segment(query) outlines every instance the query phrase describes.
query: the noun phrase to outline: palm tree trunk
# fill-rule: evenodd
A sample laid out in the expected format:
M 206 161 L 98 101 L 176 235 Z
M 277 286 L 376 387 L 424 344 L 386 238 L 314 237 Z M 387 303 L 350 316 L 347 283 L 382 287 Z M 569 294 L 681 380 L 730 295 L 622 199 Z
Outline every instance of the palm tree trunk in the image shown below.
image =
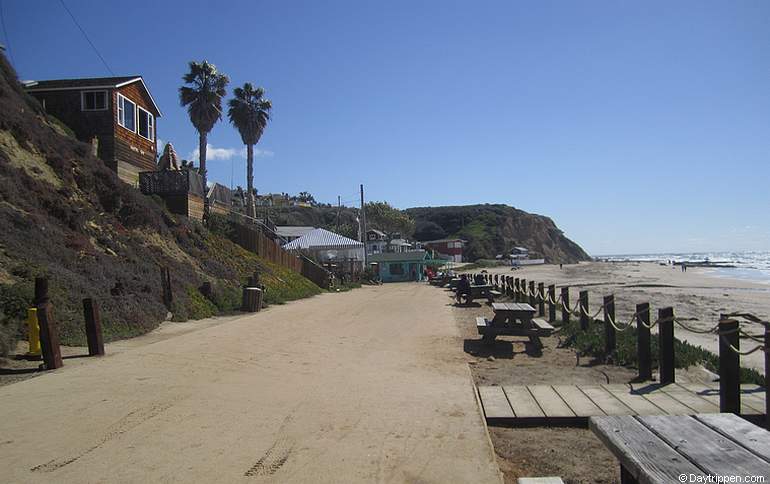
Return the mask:
M 203 218 L 204 223 L 208 221 L 209 215 L 209 200 L 208 200 L 206 160 L 207 152 L 207 133 L 199 133 L 199 172 L 202 178 L 203 188 L 204 211 Z
M 255 209 L 253 189 L 253 145 L 249 144 L 247 146 L 247 215 L 251 217 L 255 217 Z

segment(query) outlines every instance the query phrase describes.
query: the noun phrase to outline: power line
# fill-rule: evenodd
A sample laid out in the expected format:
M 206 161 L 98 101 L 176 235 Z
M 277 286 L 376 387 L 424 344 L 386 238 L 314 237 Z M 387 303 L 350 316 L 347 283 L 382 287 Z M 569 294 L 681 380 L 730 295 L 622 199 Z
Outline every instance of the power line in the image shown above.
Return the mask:
M 9 38 L 5 22 L 5 17 L 3 11 L 3 2 L 4 1 L 0 0 L 0 22 L 2 26 L 3 31 L 7 46 L 7 51 L 11 61 L 11 63 L 15 65 L 15 62 L 12 54 L 10 38 Z
M 85 38 L 111 75 L 116 76 L 112 70 L 91 40 L 90 39 L 85 31 L 78 22 L 75 17 L 69 9 L 64 2 L 64 0 L 60 0 L 61 5 L 62 5 Z

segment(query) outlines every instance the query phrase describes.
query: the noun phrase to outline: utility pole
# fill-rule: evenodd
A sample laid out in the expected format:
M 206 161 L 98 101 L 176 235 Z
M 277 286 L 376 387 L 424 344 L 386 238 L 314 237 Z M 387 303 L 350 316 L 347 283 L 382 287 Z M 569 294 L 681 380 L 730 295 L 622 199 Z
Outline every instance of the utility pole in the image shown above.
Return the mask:
M 339 233 L 339 223 L 340 219 L 341 203 L 341 198 L 338 194 L 338 207 L 336 223 L 336 233 Z
M 362 235 L 362 242 L 364 242 L 364 270 L 368 269 L 367 268 L 366 245 L 365 246 L 366 234 L 366 218 L 365 214 L 364 191 L 364 187 L 362 183 L 360 186 L 361 208 L 361 215 L 362 231 L 361 229 Z

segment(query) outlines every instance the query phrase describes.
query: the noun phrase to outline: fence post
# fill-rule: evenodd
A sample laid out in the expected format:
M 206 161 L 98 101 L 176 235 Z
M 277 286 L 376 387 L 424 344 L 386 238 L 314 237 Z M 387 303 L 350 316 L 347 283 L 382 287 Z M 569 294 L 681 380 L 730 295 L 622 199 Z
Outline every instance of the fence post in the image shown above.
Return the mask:
M 555 284 L 548 285 L 549 309 L 549 322 L 554 322 L 556 319 L 556 303 L 555 305 L 556 297 L 556 288 Z
M 544 304 L 545 296 L 544 282 L 543 284 L 542 282 L 538 284 L 538 295 L 539 293 L 538 302 L 538 316 L 543 317 L 545 314 Z
M 561 288 L 562 306 L 562 324 L 569 324 L 570 320 L 569 305 L 569 288 L 570 287 L 566 286 Z
M 673 319 L 674 313 L 672 307 L 659 309 L 658 313 L 659 325 L 658 323 L 659 341 L 659 380 L 661 384 L 669 384 L 675 382 L 675 365 L 674 342 L 674 324 Z
M 766 409 L 766 418 L 765 425 L 766 429 L 770 429 L 770 379 L 768 379 L 768 373 L 770 373 L 770 324 L 765 323 L 764 347 L 765 349 L 764 353 L 765 373 L 765 387 Z
M 513 290 L 514 302 L 519 302 L 519 296 L 520 290 L 519 292 L 520 286 L 520 280 L 519 278 L 515 278 L 514 286 Z
M 97 305 L 92 298 L 87 298 L 82 300 L 83 304 L 85 323 L 85 327 L 89 352 L 89 356 L 102 356 L 105 354 L 102 331 L 99 310 Z
M 581 330 L 586 331 L 589 327 L 589 315 L 587 314 L 589 311 L 589 298 L 588 291 L 584 290 L 579 292 L 579 302 L 580 324 Z
M 616 330 L 612 323 L 615 321 L 615 312 L 614 295 L 608 295 L 603 298 L 604 310 L 605 341 L 605 355 L 609 356 L 616 350 Z
M 46 369 L 55 369 L 63 366 L 60 350 L 60 343 L 58 333 L 58 328 L 53 317 L 52 305 L 49 300 L 48 293 L 48 282 L 47 278 L 35 278 L 35 303 L 37 310 L 38 322 L 40 329 L 41 351 Z
M 527 283 L 526 279 L 522 278 L 520 281 L 520 298 L 519 302 L 524 303 L 528 302 L 528 294 Z
M 650 324 L 650 307 L 649 303 L 642 303 L 636 305 L 637 321 L 637 343 L 638 365 L 638 377 L 640 381 L 647 381 L 652 379 L 651 339 L 649 324 Z
M 536 283 L 530 279 L 529 284 L 529 293 L 530 291 L 529 299 L 529 303 L 533 308 L 534 309 L 536 305 L 536 300 L 535 289 Z
M 720 412 L 740 414 L 740 355 L 730 347 L 740 350 L 739 325 L 738 320 L 727 319 L 725 315 L 720 315 L 719 328 L 719 372 Z

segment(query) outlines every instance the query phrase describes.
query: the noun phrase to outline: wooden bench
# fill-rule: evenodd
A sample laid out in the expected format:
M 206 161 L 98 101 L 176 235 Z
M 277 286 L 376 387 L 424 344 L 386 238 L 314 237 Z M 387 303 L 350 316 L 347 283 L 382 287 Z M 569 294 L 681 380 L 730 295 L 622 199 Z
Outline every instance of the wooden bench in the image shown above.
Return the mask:
M 496 326 L 494 322 L 483 317 L 477 317 L 476 322 L 478 334 L 482 336 L 482 341 L 488 344 L 493 344 L 496 336 L 519 336 L 528 337 L 535 347 L 539 350 L 544 348 L 540 338 L 550 336 L 555 328 L 542 319 L 533 319 L 530 326 L 525 326 L 521 324 Z
M 618 459 L 621 466 L 621 483 L 675 482 L 712 482 L 704 479 L 709 476 L 767 476 L 770 472 L 770 432 L 754 425 L 733 414 L 712 414 L 649 416 L 607 416 L 590 418 L 589 427 Z M 680 481 L 683 474 L 688 480 Z M 691 480 L 693 475 L 699 480 Z

